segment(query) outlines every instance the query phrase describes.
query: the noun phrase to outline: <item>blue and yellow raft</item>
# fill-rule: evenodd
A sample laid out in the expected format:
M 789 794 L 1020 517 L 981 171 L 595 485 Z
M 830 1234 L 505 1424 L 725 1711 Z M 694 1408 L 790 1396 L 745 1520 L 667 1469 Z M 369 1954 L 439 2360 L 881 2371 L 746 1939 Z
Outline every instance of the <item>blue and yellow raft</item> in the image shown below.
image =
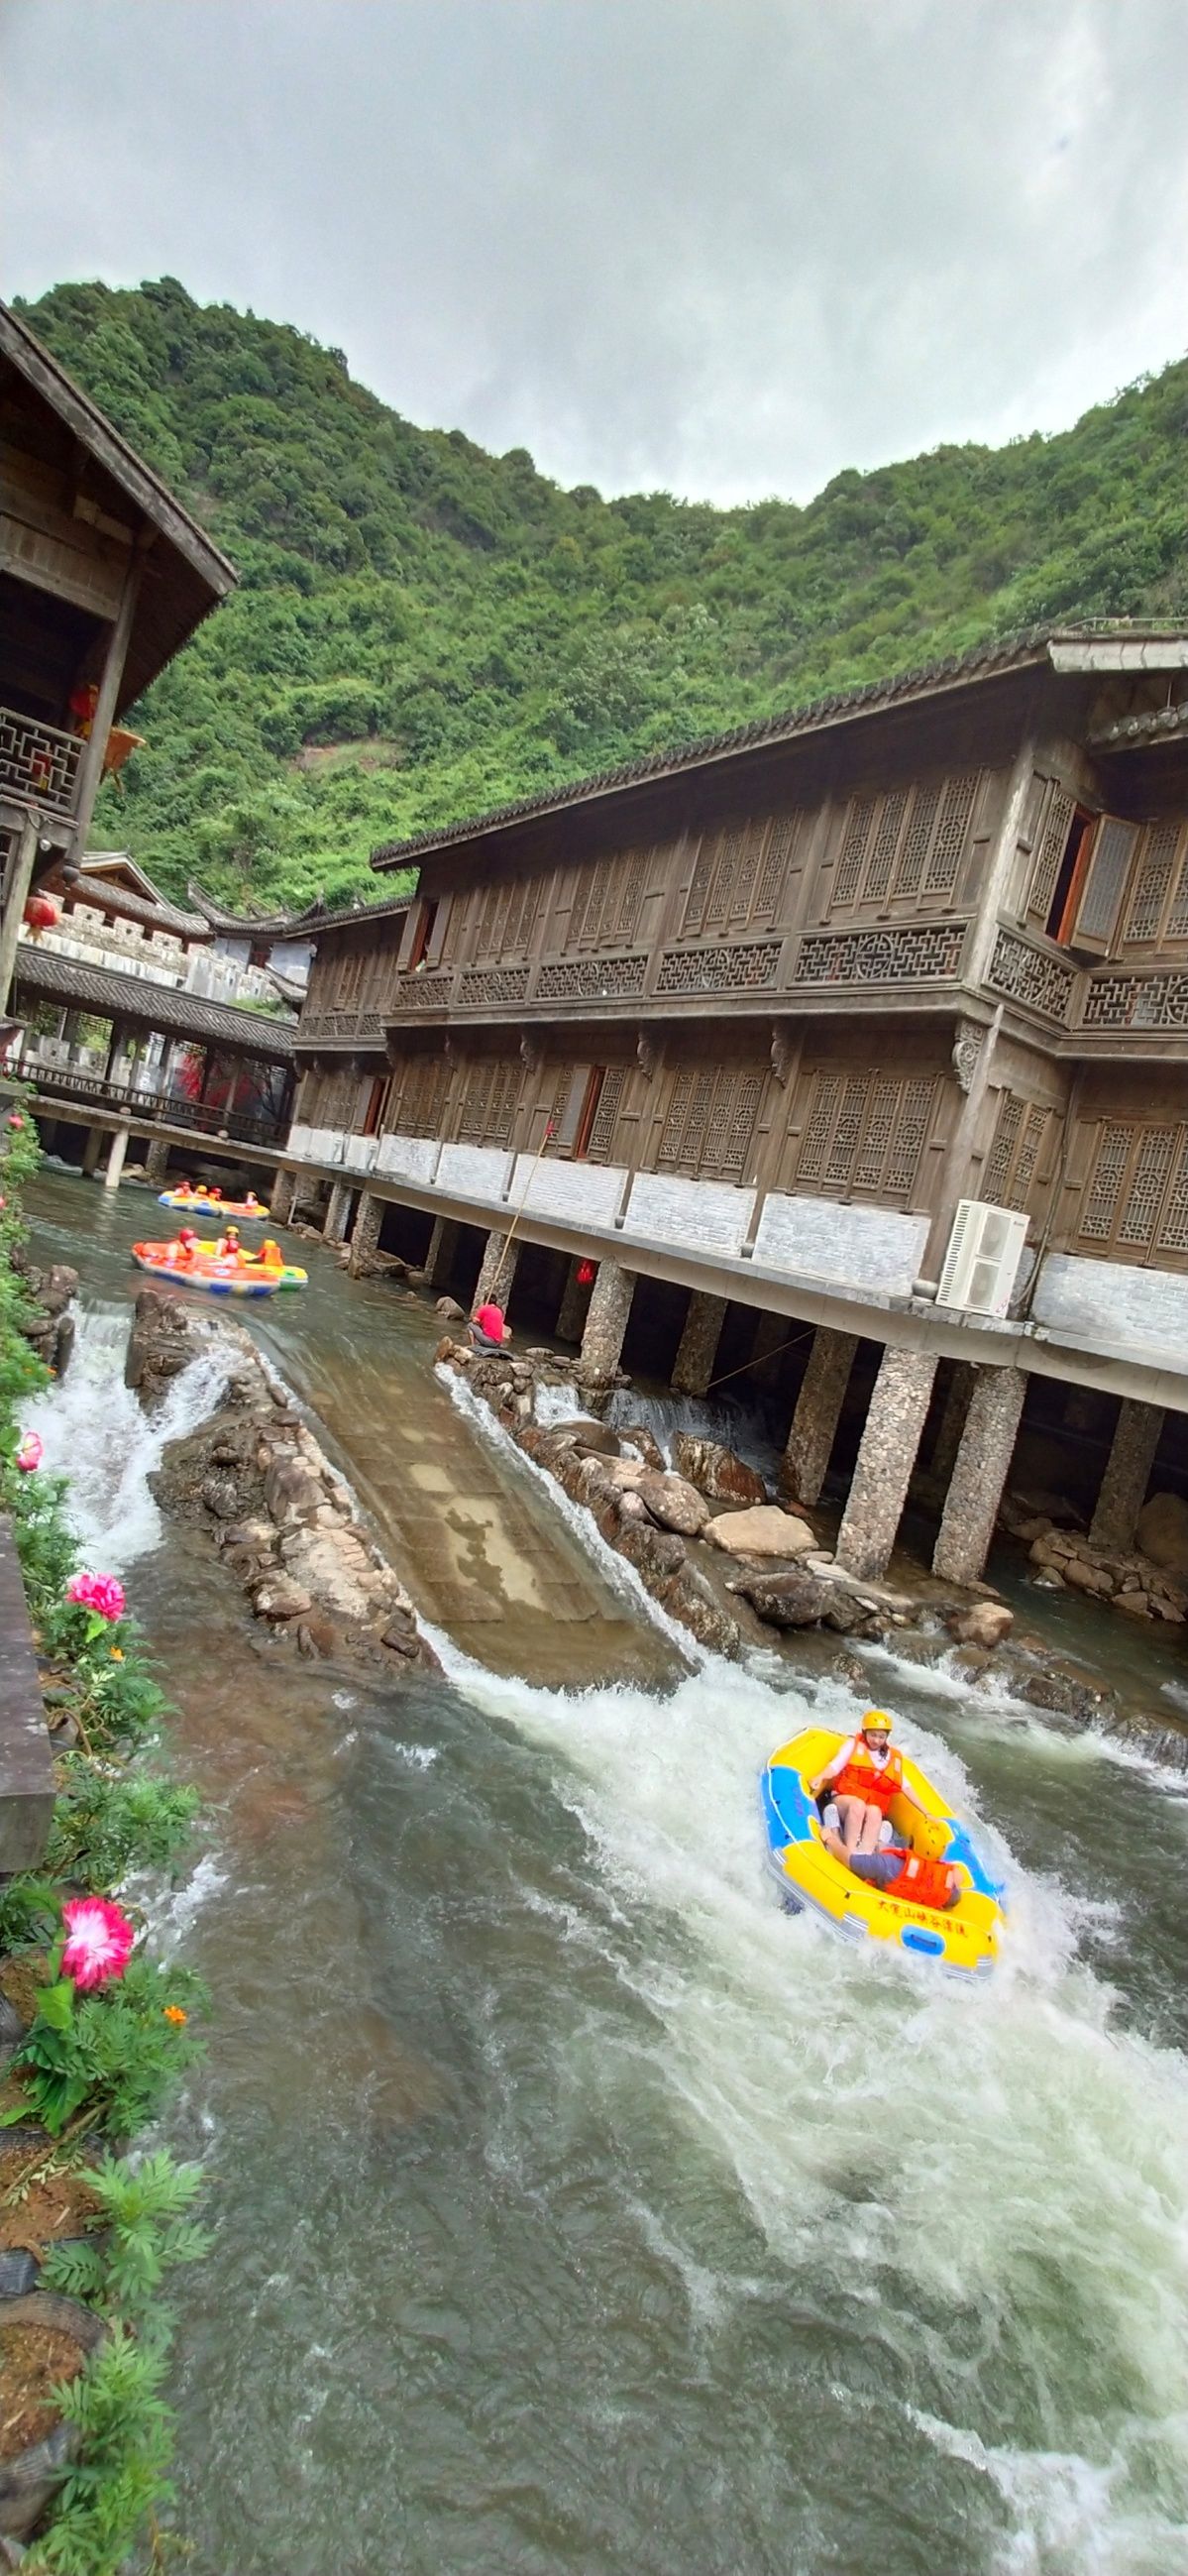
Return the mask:
M 762 1777 L 761 1800 L 770 1857 L 791 1910 L 813 1909 L 857 1941 L 869 1937 L 932 1960 L 947 1970 L 985 1977 L 993 1969 L 1006 1910 L 1002 1886 L 990 1874 L 969 1833 L 948 1810 L 944 1800 L 915 1762 L 903 1755 L 903 1778 L 928 1811 L 925 1819 L 898 1797 L 889 1811 L 897 1842 L 956 1867 L 967 1885 L 956 1907 L 944 1913 L 890 1895 L 864 1882 L 825 1849 L 819 1815 L 807 1787 L 846 1740 L 839 1731 L 809 1727 L 772 1754 Z

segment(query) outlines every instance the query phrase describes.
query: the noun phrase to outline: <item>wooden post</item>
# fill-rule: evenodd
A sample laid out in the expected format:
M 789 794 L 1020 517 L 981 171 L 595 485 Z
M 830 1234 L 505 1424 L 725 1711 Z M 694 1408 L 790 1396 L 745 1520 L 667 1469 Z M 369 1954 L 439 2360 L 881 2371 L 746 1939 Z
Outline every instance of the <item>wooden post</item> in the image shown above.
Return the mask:
M 116 617 L 111 628 L 90 736 L 86 743 L 79 769 L 76 799 L 77 848 L 80 855 L 85 849 L 98 791 L 102 779 L 104 759 L 129 643 L 141 577 L 143 555 L 137 550 L 129 563 Z
M 8 863 L 2 920 L 0 924 L 0 1016 L 6 1013 L 16 962 L 19 930 L 31 882 L 38 841 L 39 817 L 35 811 L 26 818 L 16 847 Z

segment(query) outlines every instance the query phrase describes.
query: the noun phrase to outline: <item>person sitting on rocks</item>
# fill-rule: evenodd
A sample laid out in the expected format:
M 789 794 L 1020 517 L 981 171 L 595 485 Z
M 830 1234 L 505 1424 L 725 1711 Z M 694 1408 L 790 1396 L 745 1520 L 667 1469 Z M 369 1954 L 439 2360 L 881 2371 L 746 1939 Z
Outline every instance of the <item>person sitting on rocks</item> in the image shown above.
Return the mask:
M 891 1720 L 884 1711 L 869 1708 L 857 1733 L 846 1740 L 809 1788 L 809 1794 L 816 1800 L 827 1785 L 831 1786 L 839 1817 L 841 1838 L 847 1860 L 855 1851 L 871 1853 L 877 1849 L 892 1801 L 899 1795 L 924 1816 L 928 1812 L 904 1783 L 902 1757 L 891 1746 Z
M 489 1300 L 476 1308 L 467 1328 L 471 1347 L 479 1351 L 492 1353 L 500 1350 L 511 1337 L 503 1311 L 495 1302 Z

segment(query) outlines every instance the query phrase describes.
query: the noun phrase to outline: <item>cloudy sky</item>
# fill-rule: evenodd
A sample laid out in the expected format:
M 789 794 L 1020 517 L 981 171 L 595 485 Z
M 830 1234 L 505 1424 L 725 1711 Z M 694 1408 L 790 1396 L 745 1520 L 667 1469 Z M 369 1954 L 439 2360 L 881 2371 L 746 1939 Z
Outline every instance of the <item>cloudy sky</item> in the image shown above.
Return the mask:
M 805 500 L 844 465 L 866 466 L 943 442 L 1057 427 L 1188 344 L 1188 0 L 0 0 L 0 292 L 33 295 L 59 279 L 99 276 L 117 285 L 172 272 L 199 298 L 247 305 L 345 349 L 354 372 L 414 421 L 464 429 L 489 448 L 524 446 L 559 480 L 739 500 L 776 492 Z

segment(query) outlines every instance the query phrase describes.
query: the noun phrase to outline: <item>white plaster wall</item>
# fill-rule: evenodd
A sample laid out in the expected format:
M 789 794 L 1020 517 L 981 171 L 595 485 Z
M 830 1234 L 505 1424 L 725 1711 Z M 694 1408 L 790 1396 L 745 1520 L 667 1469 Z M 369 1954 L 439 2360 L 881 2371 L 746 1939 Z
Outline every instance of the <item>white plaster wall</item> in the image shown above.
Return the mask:
M 463 1196 L 486 1201 L 499 1200 L 508 1185 L 513 1156 L 496 1149 L 453 1143 L 442 1145 L 436 1176 L 439 1186 Z
M 342 1131 L 325 1128 L 313 1128 L 308 1131 L 309 1141 L 307 1150 L 309 1159 L 318 1163 L 332 1165 L 341 1163 L 346 1140 Z
M 1115 1346 L 1122 1342 L 1170 1354 L 1188 1370 L 1188 1276 L 1079 1256 L 1052 1254 L 1044 1262 L 1032 1309 L 1034 1319 L 1047 1327 Z
M 408 1138 L 395 1134 L 387 1134 L 381 1140 L 375 1167 L 377 1172 L 404 1179 L 419 1185 L 427 1185 L 432 1182 L 436 1171 L 440 1148 L 437 1140 Z
M 356 1135 L 347 1137 L 344 1156 L 345 1167 L 354 1172 L 365 1173 L 373 1170 L 378 1143 L 376 1136 Z
M 854 1206 L 819 1198 L 771 1193 L 764 1203 L 754 1248 L 756 1267 L 830 1280 L 888 1295 L 906 1295 L 918 1275 L 929 1230 L 929 1218 L 865 1206 Z
M 307 1124 L 294 1124 L 290 1131 L 288 1142 L 288 1150 L 292 1155 L 305 1158 L 310 1155 L 312 1130 Z
M 600 1227 L 613 1228 L 627 1178 L 625 1168 L 593 1165 L 583 1162 L 543 1160 L 536 1164 L 534 1156 L 521 1155 L 517 1160 L 510 1196 L 517 1208 L 523 1202 L 527 1208 Z
M 714 1250 L 731 1254 L 740 1253 L 750 1223 L 756 1193 L 730 1185 L 655 1174 L 639 1174 L 633 1184 L 625 1220 L 625 1233 L 639 1237 L 674 1241 L 693 1250 Z

